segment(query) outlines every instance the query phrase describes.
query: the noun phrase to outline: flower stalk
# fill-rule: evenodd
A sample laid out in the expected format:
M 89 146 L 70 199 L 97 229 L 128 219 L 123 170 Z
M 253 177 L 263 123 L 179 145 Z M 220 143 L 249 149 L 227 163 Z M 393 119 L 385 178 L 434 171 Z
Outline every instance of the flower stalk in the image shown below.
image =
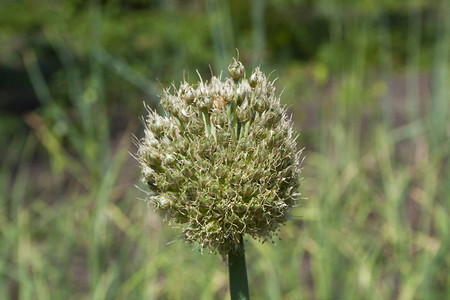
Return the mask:
M 298 148 L 292 122 L 275 91 L 274 81 L 270 81 L 257 67 L 247 81 L 245 74 L 245 67 L 234 58 L 228 69 L 231 78 L 212 77 L 209 82 L 201 79 L 195 86 L 183 81 L 179 86 L 165 89 L 160 102 L 165 112 L 162 116 L 151 110 L 145 120 L 145 137 L 139 140 L 137 157 L 142 169 L 142 179 L 149 189 L 147 201 L 173 225 L 184 228 L 182 235 L 186 241 L 199 244 L 201 251 L 205 249 L 218 253 L 228 261 L 231 299 L 248 299 L 248 288 L 243 239 L 244 234 L 264 242 L 272 239 L 280 227 L 289 219 L 291 210 L 300 196 L 297 192 L 301 170 L 301 152 Z
M 249 293 L 247 275 L 245 257 L 243 238 L 241 234 L 240 239 L 240 246 L 238 251 L 230 251 L 228 255 L 229 278 L 230 286 L 230 290 L 231 300 L 244 300 L 249 299 Z

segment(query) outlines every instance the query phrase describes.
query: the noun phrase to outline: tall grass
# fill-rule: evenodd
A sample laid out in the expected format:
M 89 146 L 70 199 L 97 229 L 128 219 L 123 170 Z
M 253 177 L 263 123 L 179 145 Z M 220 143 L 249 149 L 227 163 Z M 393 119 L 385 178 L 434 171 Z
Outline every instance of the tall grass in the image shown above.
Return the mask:
M 450 231 L 450 195 L 449 90 L 449 73 L 450 21 L 445 17 L 448 7 L 444 3 L 435 26 L 440 38 L 436 40 L 432 70 L 419 71 L 431 75 L 428 93 L 431 104 L 424 113 L 420 108 L 418 63 L 421 59 L 420 37 L 415 36 L 422 20 L 411 12 L 409 25 L 407 71 L 405 84 L 407 88 L 405 106 L 395 110 L 394 75 L 389 19 L 385 15 L 379 20 L 358 20 L 344 24 L 337 18 L 331 27 L 330 48 L 334 51 L 337 68 L 330 72 L 329 85 L 309 84 L 302 93 L 321 96 L 314 129 L 301 135 L 299 141 L 313 134 L 304 167 L 303 193 L 307 198 L 293 213 L 293 219 L 281 230 L 278 245 L 262 244 L 249 240 L 247 254 L 250 294 L 256 299 L 443 299 L 450 298 Z M 150 80 L 143 78 L 124 62 L 102 52 L 100 34 L 101 10 L 91 6 L 92 58 L 88 72 L 78 69 L 62 39 L 54 40 L 54 46 L 65 69 L 66 80 L 73 84 L 68 97 L 70 105 L 60 107 L 41 74 L 32 48 L 24 57 L 37 94 L 46 106 L 38 112 L 28 114 L 26 119 L 33 131 L 16 133 L 11 139 L 0 162 L 0 294 L 1 299 L 228 299 L 227 267 L 217 256 L 200 253 L 179 241 L 179 232 L 168 228 L 140 199 L 145 196 L 137 189 L 138 167 L 129 154 L 134 152 L 130 132 L 137 132 L 139 116 L 131 116 L 126 130 L 120 134 L 110 132 L 113 124 L 105 97 L 104 77 L 106 72 L 114 72 L 149 95 L 156 91 Z M 228 8 L 221 1 L 208 1 L 217 66 L 222 66 L 227 53 L 234 49 Z M 375 78 L 365 62 L 370 58 L 367 34 L 379 32 L 379 77 Z M 300 95 L 285 100 L 300 110 L 309 104 L 296 102 Z M 254 7 L 254 25 L 262 26 L 261 11 Z M 394 121 L 398 113 L 409 115 L 399 126 Z M 289 85 L 289 80 L 280 75 L 280 86 Z M 357 36 L 349 49 L 347 39 Z M 263 37 L 255 42 L 265 44 Z

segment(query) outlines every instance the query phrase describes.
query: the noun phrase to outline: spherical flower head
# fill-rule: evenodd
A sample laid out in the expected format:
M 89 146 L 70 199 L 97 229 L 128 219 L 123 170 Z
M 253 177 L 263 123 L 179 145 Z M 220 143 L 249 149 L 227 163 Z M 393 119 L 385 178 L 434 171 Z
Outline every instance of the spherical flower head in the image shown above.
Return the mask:
M 234 59 L 229 68 L 232 78 L 221 79 L 213 76 L 209 83 L 202 81 L 193 86 L 184 82 L 179 87 L 165 90 L 160 102 L 166 113 L 164 117 L 150 110 L 145 122 L 145 137 L 140 140 L 137 156 L 141 166 L 143 181 L 149 189 L 149 202 L 173 224 L 181 225 L 185 239 L 224 256 L 231 251 L 238 251 L 241 235 L 247 234 L 262 241 L 270 240 L 282 224 L 288 220 L 290 211 L 298 199 L 301 153 L 298 149 L 292 123 L 275 92 L 275 87 L 260 70 L 256 69 L 250 83 L 244 77 L 243 64 Z M 238 70 L 239 76 L 235 76 L 234 70 Z

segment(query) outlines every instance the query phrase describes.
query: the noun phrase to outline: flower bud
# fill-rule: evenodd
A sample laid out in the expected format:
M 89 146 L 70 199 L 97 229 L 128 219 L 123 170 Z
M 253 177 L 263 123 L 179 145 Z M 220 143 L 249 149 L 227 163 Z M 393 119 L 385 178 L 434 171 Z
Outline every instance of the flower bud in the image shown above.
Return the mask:
M 236 113 L 239 120 L 239 121 L 243 122 L 247 122 L 248 121 L 252 118 L 253 114 L 251 108 L 250 109 L 249 105 L 245 104 L 245 105 L 238 107 Z
M 254 190 L 251 184 L 249 183 L 245 183 L 243 186 L 243 188 L 242 193 L 243 197 L 247 198 L 251 196 L 254 192 Z
M 212 197 L 218 196 L 220 192 L 220 187 L 217 182 L 213 182 L 209 187 L 210 193 Z
M 232 61 L 228 67 L 228 70 L 230 75 L 233 79 L 233 80 L 237 81 L 242 78 L 243 78 L 245 71 L 245 69 L 241 62 L 236 60 L 237 59 L 233 58 L 233 63 Z
M 163 96 L 160 101 L 160 104 L 162 108 L 166 111 L 170 112 L 172 110 L 173 102 L 168 98 L 171 96 Z
M 149 149 L 145 156 L 145 160 L 148 165 L 153 166 L 159 165 L 161 162 L 161 156 L 159 152 L 155 149 Z
M 247 81 L 240 83 L 239 85 L 236 92 L 237 94 L 237 103 L 236 103 L 238 106 L 242 104 L 244 101 L 248 100 L 251 93 L 251 89 Z
M 232 79 L 227 78 L 224 83 L 223 87 L 221 91 L 221 95 L 225 101 L 227 103 L 231 103 L 229 102 L 233 101 L 235 91 L 234 88 L 234 83 L 230 80 Z
M 193 200 L 198 196 L 198 191 L 196 187 L 192 184 L 188 184 L 185 189 L 185 193 L 188 199 Z
M 188 105 L 192 104 L 194 102 L 195 98 L 195 94 L 194 90 L 187 82 L 183 82 L 180 86 L 178 93 L 178 97 L 183 100 Z
M 226 167 L 222 165 L 220 165 L 215 167 L 215 173 L 217 177 L 217 178 L 222 179 L 226 178 L 228 174 L 228 171 Z
M 249 85 L 253 88 L 255 88 L 263 79 L 264 81 L 264 76 L 262 72 L 259 69 L 259 67 L 255 69 L 253 73 L 250 77 L 249 81 Z
M 185 102 L 189 105 L 190 105 L 194 102 L 195 98 L 195 96 L 193 88 L 190 87 L 185 93 L 183 99 L 184 97 Z
M 180 129 L 174 119 L 171 119 L 171 122 L 167 122 L 166 125 L 167 123 L 165 130 L 165 137 L 166 137 L 173 141 L 173 140 L 177 140 L 180 134 Z M 169 143 L 168 142 L 165 138 L 165 143 Z
M 278 123 L 281 119 L 281 114 L 273 111 L 272 111 L 265 113 L 265 122 L 269 125 L 274 125 Z
M 228 120 L 227 116 L 223 111 L 219 110 L 213 110 L 211 114 L 211 120 L 213 123 L 214 124 L 223 127 L 227 124 L 228 124 Z
M 184 123 L 188 122 L 189 118 L 187 110 L 184 108 L 183 108 L 178 111 L 176 116 L 180 121 Z
M 150 129 L 156 136 L 160 136 L 164 131 L 165 127 L 165 124 L 160 116 L 155 116 L 155 118 L 151 121 L 149 125 Z
M 267 129 L 263 126 L 265 125 L 258 125 L 260 124 L 253 126 L 252 134 L 255 138 L 259 140 L 263 140 L 267 134 Z
M 227 103 L 227 102 L 224 97 L 223 97 L 220 95 L 214 95 L 214 107 L 215 107 L 221 110 L 224 109 L 224 108 Z
M 187 151 L 187 150 L 189 146 L 189 142 L 185 139 L 177 139 L 175 140 L 174 141 L 172 145 L 173 151 L 173 152 L 177 153 L 178 152 L 183 152 Z
M 170 166 L 176 163 L 176 159 L 174 155 L 172 154 L 169 154 L 165 155 L 163 163 L 164 163 L 164 165 Z
M 195 173 L 195 169 L 193 163 L 189 161 L 184 161 L 182 167 L 182 174 L 187 177 L 189 178 L 193 176 Z
M 256 97 L 254 103 L 255 108 L 258 112 L 262 113 L 269 109 L 269 102 L 265 99 L 260 97 Z
M 271 129 L 268 138 L 267 143 L 269 147 L 279 147 L 283 137 L 281 133 L 278 133 Z
M 166 210 L 170 208 L 171 201 L 167 196 L 163 195 L 157 197 L 153 197 L 155 203 L 157 207 L 163 210 Z
M 202 120 L 198 118 L 194 118 L 188 122 L 187 126 L 187 130 L 193 134 L 199 135 L 200 134 L 203 132 L 204 132 L 204 125 Z
M 207 96 L 207 97 L 200 98 L 197 102 L 198 110 L 204 113 L 209 112 L 213 105 L 213 101 L 212 98 L 211 98 Z
M 222 131 L 217 132 L 216 135 L 217 139 L 217 143 L 221 145 L 229 145 L 231 142 L 232 138 L 232 134 L 228 132 L 224 131 L 220 130 Z

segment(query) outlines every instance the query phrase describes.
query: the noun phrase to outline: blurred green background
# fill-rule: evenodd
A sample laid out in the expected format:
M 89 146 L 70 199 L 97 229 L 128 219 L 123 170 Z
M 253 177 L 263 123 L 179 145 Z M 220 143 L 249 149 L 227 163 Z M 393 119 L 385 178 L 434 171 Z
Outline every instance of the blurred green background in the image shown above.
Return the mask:
M 224 70 L 237 48 L 248 72 L 258 64 L 275 78 L 284 103 L 288 104 L 300 134 L 299 144 L 306 147 L 302 193 L 305 198 L 293 212 L 292 220 L 281 230 L 275 245 L 246 240 L 250 295 L 257 299 L 450 299 L 450 19 L 449 1 L 347 0 L 255 0 L 251 1 L 111 0 L 98 1 L 68 0 L 1 0 L 0 11 L 0 299 L 225 299 L 229 298 L 227 268 L 218 255 L 201 254 L 196 246 L 184 244 L 179 238 L 180 231 L 168 227 L 142 199 L 146 195 L 139 190 L 139 168 L 129 153 L 137 151 L 131 135 L 142 136 L 143 101 L 156 108 L 162 88 L 185 79 L 197 81 L 196 69 L 205 78 Z

